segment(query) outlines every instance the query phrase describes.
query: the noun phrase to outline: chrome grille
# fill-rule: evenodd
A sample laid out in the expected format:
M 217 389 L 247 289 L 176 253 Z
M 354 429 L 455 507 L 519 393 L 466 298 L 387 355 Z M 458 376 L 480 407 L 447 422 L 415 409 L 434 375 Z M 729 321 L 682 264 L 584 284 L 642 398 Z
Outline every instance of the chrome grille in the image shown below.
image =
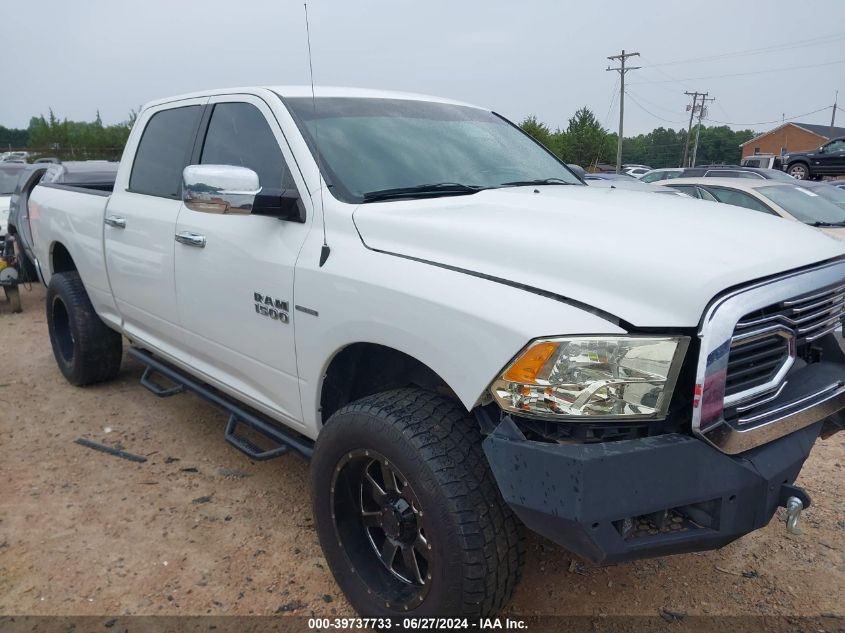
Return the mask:
M 732 396 L 753 388 L 761 386 L 774 379 L 779 370 L 788 360 L 790 356 L 790 339 L 779 332 L 772 333 L 762 333 L 760 337 L 749 340 L 734 336 L 728 361 L 725 395 Z
M 816 343 L 830 334 L 845 320 L 845 258 L 840 258 L 733 290 L 711 302 L 703 317 L 699 335 L 701 343 L 696 375 L 692 417 L 692 432 L 728 454 L 738 454 L 805 427 L 845 407 L 845 379 L 837 362 L 828 363 L 829 349 Z M 811 381 L 791 380 L 792 376 L 808 376 Z
M 797 346 L 811 342 L 835 330 L 839 325 L 845 312 L 845 283 L 831 288 L 776 303 L 744 317 L 736 325 L 735 336 L 744 332 L 774 324 L 784 325 L 795 332 Z
M 733 334 L 727 368 L 725 390 L 725 418 L 744 423 L 755 408 L 773 400 L 784 385 L 784 377 L 796 357 L 803 355 L 804 348 L 814 341 L 832 332 L 840 325 L 845 314 L 845 284 L 838 285 L 772 304 L 745 316 L 738 321 Z

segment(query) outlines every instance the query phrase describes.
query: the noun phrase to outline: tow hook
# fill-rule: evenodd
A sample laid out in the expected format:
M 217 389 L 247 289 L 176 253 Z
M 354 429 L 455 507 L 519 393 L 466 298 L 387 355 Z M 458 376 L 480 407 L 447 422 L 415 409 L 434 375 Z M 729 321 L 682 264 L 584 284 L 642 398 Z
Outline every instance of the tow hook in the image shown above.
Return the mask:
M 802 511 L 811 505 L 811 500 L 806 491 L 799 487 L 787 484 L 783 484 L 780 491 L 779 500 L 779 505 L 786 508 L 787 516 L 787 532 L 791 534 L 802 534 L 798 525 Z

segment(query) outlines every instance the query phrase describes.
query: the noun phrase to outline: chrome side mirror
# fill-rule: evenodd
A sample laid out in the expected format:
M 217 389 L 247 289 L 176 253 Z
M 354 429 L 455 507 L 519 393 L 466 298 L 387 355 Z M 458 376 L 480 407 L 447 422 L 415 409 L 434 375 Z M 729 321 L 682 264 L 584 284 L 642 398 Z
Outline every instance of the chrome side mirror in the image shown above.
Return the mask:
M 189 165 L 183 169 L 183 201 L 186 207 L 194 211 L 221 214 L 237 214 L 244 215 L 252 213 L 255 198 L 261 191 L 258 174 L 254 171 L 244 167 L 228 165 Z

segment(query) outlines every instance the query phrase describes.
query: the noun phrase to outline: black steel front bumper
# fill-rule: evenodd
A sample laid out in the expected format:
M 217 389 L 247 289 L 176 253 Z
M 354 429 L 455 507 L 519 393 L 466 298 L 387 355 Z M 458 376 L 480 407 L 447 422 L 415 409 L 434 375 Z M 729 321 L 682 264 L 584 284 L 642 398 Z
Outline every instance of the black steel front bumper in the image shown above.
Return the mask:
M 767 524 L 783 499 L 784 485 L 792 485 L 825 423 L 821 421 L 755 449 L 731 457 L 697 438 L 678 434 L 594 444 L 556 444 L 527 440 L 507 415 L 494 432 L 487 436 L 482 445 L 504 498 L 528 528 L 593 562 L 604 563 L 717 548 Z

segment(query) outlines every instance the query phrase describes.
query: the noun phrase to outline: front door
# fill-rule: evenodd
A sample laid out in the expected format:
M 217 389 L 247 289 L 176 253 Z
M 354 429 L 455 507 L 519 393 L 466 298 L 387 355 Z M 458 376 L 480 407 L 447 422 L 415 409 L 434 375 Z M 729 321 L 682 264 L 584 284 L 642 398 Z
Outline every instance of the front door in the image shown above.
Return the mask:
M 185 343 L 192 365 L 222 389 L 234 392 L 256 407 L 288 424 L 301 424 L 302 416 L 298 385 L 294 331 L 293 288 L 295 260 L 311 225 L 311 211 L 308 207 L 306 224 L 256 215 L 226 215 L 181 208 L 174 234 L 191 234 L 205 239 L 175 243 L 175 271 L 178 307 Z M 210 114 L 202 146 L 193 161 L 205 164 L 245 166 L 257 172 L 262 187 L 281 189 L 293 187 L 304 193 L 304 185 L 298 172 L 292 173 L 288 166 L 295 164 L 271 110 L 259 97 L 225 95 L 209 100 Z
M 134 149 L 131 172 L 118 178 L 104 218 L 104 241 L 109 282 L 127 334 L 161 350 L 171 351 L 179 347 L 180 331 L 174 281 L 174 250 L 173 233 L 181 205 L 182 171 L 191 153 L 206 98 L 189 100 L 148 110 L 136 124 L 142 126 L 143 131 Z M 131 146 L 126 153 L 127 158 L 133 153 Z
M 824 153 L 820 155 L 823 168 L 822 173 L 833 175 L 845 175 L 845 139 L 838 139 L 830 142 L 824 148 Z

